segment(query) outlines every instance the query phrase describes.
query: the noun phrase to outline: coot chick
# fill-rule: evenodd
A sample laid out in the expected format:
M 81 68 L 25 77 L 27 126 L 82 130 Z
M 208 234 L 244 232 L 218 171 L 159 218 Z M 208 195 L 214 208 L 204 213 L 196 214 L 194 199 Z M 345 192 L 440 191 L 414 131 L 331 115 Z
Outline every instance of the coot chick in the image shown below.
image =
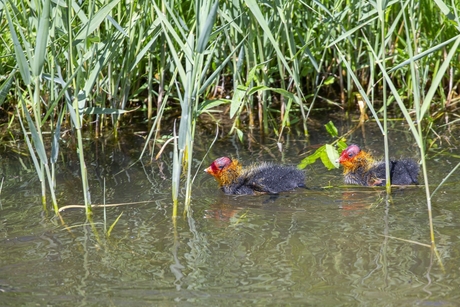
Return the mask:
M 365 186 L 381 186 L 386 184 L 385 163 L 384 161 L 375 161 L 373 157 L 368 153 L 360 149 L 358 145 L 352 144 L 345 149 L 338 160 L 344 169 L 344 180 L 346 184 L 355 184 Z M 400 160 L 390 160 L 390 180 L 392 185 L 406 185 L 419 184 L 417 179 L 420 169 L 418 163 L 411 159 L 404 159 Z
M 283 166 L 265 162 L 251 165 L 248 169 L 243 169 L 238 160 L 227 157 L 222 157 L 215 160 L 205 171 L 209 174 L 215 177 L 220 187 L 225 194 L 234 195 L 276 194 L 294 189 L 298 187 L 305 187 L 305 176 L 304 172 L 292 166 Z

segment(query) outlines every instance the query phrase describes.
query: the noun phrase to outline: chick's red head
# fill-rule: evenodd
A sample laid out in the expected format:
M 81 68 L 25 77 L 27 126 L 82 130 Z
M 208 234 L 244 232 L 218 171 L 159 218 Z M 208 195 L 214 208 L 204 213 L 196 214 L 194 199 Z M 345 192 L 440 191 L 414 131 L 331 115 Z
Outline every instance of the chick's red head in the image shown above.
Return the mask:
M 358 145 L 354 144 L 353 144 L 349 146 L 344 150 L 343 150 L 338 161 L 342 164 L 343 164 L 350 161 L 350 162 L 359 154 L 361 150 Z
M 215 176 L 215 177 L 219 176 L 221 172 L 231 165 L 232 161 L 230 158 L 226 157 L 220 157 L 212 162 L 210 166 L 204 170 L 206 172 L 211 175 Z

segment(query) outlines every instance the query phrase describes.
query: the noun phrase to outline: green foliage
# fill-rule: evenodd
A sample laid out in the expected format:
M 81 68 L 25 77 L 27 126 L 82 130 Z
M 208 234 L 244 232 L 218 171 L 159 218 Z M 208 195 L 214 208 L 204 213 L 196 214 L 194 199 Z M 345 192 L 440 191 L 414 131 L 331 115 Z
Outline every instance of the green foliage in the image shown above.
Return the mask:
M 329 144 L 325 144 L 319 148 L 311 155 L 303 159 L 298 166 L 299 169 L 303 169 L 307 166 L 314 163 L 319 157 L 326 168 L 330 170 L 333 169 L 338 168 L 338 164 L 337 160 L 339 156 L 337 152 L 333 146 Z
M 119 119 L 130 106 L 131 101 L 147 101 L 150 112 L 156 115 L 150 136 L 159 131 L 163 112 L 168 109 L 175 113 L 179 100 L 181 111 L 175 160 L 174 181 L 179 182 L 183 164 L 190 165 L 193 149 L 194 128 L 200 114 L 224 104 L 230 104 L 230 115 L 234 122 L 232 132 L 243 138 L 244 124 L 239 119 L 244 111 L 260 108 L 256 118 L 250 118 L 266 132 L 275 131 L 280 137 L 292 123 L 299 122 L 303 125 L 304 135 L 308 135 L 307 120 L 318 98 L 334 106 L 345 106 L 357 90 L 375 119 L 386 118 L 386 107 L 393 103 L 400 110 L 414 135 L 419 146 L 424 147 L 424 140 L 420 126 L 431 115 L 429 110 L 446 108 L 446 98 L 452 96 L 460 78 L 460 48 L 458 1 L 349 1 L 259 1 L 251 0 L 219 1 L 134 1 L 112 0 L 104 2 L 58 1 L 43 0 L 28 2 L 13 0 L 1 2 L 1 10 L 6 18 L 0 19 L 4 48 L 0 49 L 2 64 L 0 68 L 0 105 L 5 109 L 21 109 L 18 115 L 33 129 L 25 114 L 28 110 L 39 139 L 45 121 L 51 123 L 45 127 L 57 127 L 54 136 L 58 135 L 63 118 L 70 118 L 71 127 L 77 131 L 78 147 L 82 146 L 81 130 L 101 116 L 110 117 L 116 134 Z M 304 167 L 320 158 L 328 168 L 338 167 L 334 159 L 343 145 L 333 124 L 327 124 L 326 129 L 336 141 L 320 148 L 300 164 Z M 32 150 L 43 156 L 42 148 L 53 148 L 52 158 L 56 156 L 59 147 L 55 138 L 51 146 L 37 142 Z M 228 79 L 226 97 L 215 99 L 207 96 Z M 320 97 L 319 92 L 348 95 L 345 100 L 338 103 L 331 97 Z M 84 157 L 80 155 L 81 173 L 85 172 Z M 384 105 L 380 110 L 375 101 L 382 101 L 383 95 Z M 387 128 L 377 120 L 384 135 Z M 190 180 L 185 194 L 190 198 Z M 274 114 L 279 114 L 279 120 L 270 120 Z M 386 100 L 387 91 L 391 91 L 392 97 Z M 18 97 L 24 98 L 24 107 Z
M 338 159 L 340 155 L 339 153 L 347 147 L 347 145 L 341 137 L 331 144 L 326 144 L 320 147 L 312 154 L 308 156 L 301 161 L 298 166 L 299 169 L 303 169 L 309 165 L 314 163 L 316 160 L 320 159 L 325 167 L 330 170 L 335 169 L 339 167 Z M 334 138 L 338 138 L 338 131 L 332 121 L 329 121 L 325 126 L 327 132 Z M 335 148 L 334 143 L 336 146 Z

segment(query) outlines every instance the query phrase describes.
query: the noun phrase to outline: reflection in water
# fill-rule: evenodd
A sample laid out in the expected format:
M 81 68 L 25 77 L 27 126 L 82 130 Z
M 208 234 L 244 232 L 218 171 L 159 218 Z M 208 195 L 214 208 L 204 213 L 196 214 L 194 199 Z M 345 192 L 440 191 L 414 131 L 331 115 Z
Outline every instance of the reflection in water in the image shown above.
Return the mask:
M 342 193 L 342 201 L 339 207 L 344 210 L 342 213 L 345 216 L 351 214 L 362 214 L 366 212 L 362 210 L 373 208 L 377 206 L 383 202 L 382 194 L 386 193 L 382 190 L 380 191 L 374 190 L 370 190 L 365 189 L 358 189 L 354 190 L 346 191 Z
M 205 212 L 204 218 L 207 219 L 211 219 L 219 221 L 228 222 L 232 219 L 234 219 L 237 214 L 243 210 L 243 208 L 241 207 L 237 207 L 232 205 L 226 204 L 215 203 L 210 206 L 210 209 L 206 209 Z
M 182 271 L 185 267 L 179 262 L 178 254 L 179 246 L 180 246 L 179 242 L 175 240 L 172 250 L 173 260 L 174 263 L 170 265 L 170 269 L 172 273 L 175 277 L 175 279 L 174 283 L 176 287 L 176 290 L 181 290 L 181 280 L 184 276 L 182 272 Z

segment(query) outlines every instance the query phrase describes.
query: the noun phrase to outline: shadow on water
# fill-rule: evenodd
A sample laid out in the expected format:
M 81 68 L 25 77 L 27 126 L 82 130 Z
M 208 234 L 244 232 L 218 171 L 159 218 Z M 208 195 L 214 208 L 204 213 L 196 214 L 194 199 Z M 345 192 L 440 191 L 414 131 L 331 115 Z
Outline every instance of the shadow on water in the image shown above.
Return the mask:
M 148 305 L 267 305 L 391 305 L 454 306 L 460 299 L 460 259 L 458 193 L 457 185 L 447 184 L 434 198 L 435 229 L 445 271 L 433 259 L 428 248 L 387 236 L 427 243 L 429 233 L 424 190 L 418 187 L 394 190 L 391 204 L 387 202 L 383 189 L 342 186 L 341 170 L 327 171 L 319 162 L 306 168 L 308 189 L 299 189 L 277 196 L 228 196 L 219 191 L 213 178 L 202 171 L 209 162 L 223 154 L 239 158 L 246 165 L 256 161 L 267 161 L 295 165 L 306 153 L 329 140 L 319 130 L 309 143 L 293 138 L 285 140 L 283 153 L 279 152 L 273 140 L 252 139 L 242 143 L 232 138 L 220 141 L 212 149 L 201 168 L 197 168 L 213 137 L 201 135 L 194 164 L 198 173 L 193 190 L 192 209 L 187 215 L 172 219 L 170 176 L 172 157 L 167 149 L 157 162 L 148 158 L 127 169 L 139 156 L 142 140 L 132 134 L 113 143 L 109 140 L 92 141 L 88 149 L 91 196 L 93 203 L 117 203 L 141 201 L 145 203 L 107 208 L 107 228 L 122 214 L 108 238 L 104 233 L 103 208 L 94 209 L 93 227 L 86 220 L 82 209 L 69 209 L 62 212 L 67 228 L 41 210 L 39 185 L 34 173 L 15 161 L 12 155 L 2 162 L 6 180 L 1 197 L 0 302 L 6 306 L 28 305 L 31 301 L 38 305 L 143 306 Z M 81 204 L 82 195 L 73 147 L 62 154 L 58 180 L 59 206 Z M 451 170 L 452 158 L 437 157 L 430 165 L 430 181 L 439 182 Z M 397 157 L 414 153 L 406 146 L 408 135 L 401 133 L 392 142 Z M 352 140 L 371 148 L 380 141 L 373 129 L 368 129 L 365 139 L 357 136 Z M 460 176 L 455 173 L 450 182 L 458 182 Z

